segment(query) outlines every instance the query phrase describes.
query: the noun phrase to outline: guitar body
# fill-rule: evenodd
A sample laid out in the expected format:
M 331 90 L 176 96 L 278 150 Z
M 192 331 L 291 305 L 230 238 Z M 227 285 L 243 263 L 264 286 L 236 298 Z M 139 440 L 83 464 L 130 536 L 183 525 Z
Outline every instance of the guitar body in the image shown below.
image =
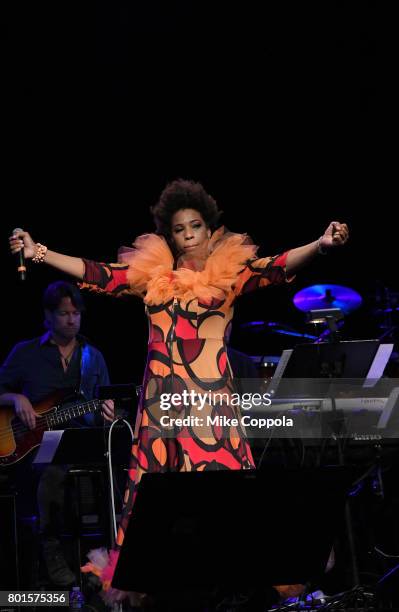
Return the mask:
M 63 428 L 48 424 L 49 417 L 56 417 L 62 409 L 68 397 L 68 405 L 71 401 L 71 390 L 68 389 L 55 392 L 40 402 L 33 405 L 34 410 L 40 415 L 36 420 L 36 428 L 32 430 L 25 426 L 15 414 L 13 407 L 0 407 L 0 467 L 11 465 L 19 461 L 24 457 L 32 450 L 40 445 L 45 431 L 52 429 Z M 91 412 L 97 409 L 97 401 L 94 405 L 84 412 Z M 65 417 L 64 422 L 74 417 L 69 415 Z M 91 402 L 82 405 L 94 404 Z

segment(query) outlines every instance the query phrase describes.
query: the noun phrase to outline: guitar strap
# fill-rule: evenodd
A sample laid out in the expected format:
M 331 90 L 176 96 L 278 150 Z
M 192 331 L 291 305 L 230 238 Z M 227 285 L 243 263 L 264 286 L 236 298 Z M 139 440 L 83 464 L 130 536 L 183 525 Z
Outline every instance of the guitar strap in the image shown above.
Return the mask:
M 94 356 L 90 346 L 88 343 L 82 343 L 81 346 L 80 369 L 80 379 L 79 394 L 83 396 L 87 400 L 92 399 L 87 385 L 89 378 L 89 372 L 90 364 L 93 360 Z M 91 413 L 83 416 L 85 421 L 88 426 L 92 426 L 96 425 L 95 413 Z

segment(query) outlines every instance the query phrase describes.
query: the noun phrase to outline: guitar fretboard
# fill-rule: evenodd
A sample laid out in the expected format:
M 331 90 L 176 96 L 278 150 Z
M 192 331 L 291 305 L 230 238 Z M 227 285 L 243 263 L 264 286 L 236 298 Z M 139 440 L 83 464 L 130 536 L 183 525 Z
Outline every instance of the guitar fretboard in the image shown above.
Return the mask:
M 91 413 L 98 411 L 102 402 L 98 400 L 92 400 L 81 404 L 75 405 L 75 406 L 56 408 L 46 417 L 46 421 L 49 428 L 55 427 L 64 423 L 66 423 L 72 419 Z

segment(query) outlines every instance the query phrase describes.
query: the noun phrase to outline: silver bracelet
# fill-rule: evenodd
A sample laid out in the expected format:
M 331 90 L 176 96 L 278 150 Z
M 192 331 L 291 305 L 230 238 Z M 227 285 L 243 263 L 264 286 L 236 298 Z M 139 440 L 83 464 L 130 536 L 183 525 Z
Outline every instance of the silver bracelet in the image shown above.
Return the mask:
M 326 255 L 328 251 L 324 249 L 323 248 L 320 243 L 323 237 L 324 236 L 320 236 L 320 237 L 317 242 L 317 250 L 318 254 L 322 255 Z

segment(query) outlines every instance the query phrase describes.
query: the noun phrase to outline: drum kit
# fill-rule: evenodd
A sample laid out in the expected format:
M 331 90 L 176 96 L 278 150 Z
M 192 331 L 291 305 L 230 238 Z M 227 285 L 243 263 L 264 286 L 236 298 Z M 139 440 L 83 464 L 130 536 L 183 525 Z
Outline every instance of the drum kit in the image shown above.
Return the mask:
M 285 345 L 289 339 L 293 344 L 306 343 L 318 343 L 339 339 L 339 330 L 343 327 L 344 317 L 352 313 L 361 307 L 364 301 L 360 294 L 354 289 L 344 286 L 333 284 L 316 284 L 303 289 L 296 293 L 293 298 L 293 305 L 304 314 L 307 332 L 282 322 L 257 320 L 242 323 L 240 327 L 243 332 L 263 336 L 265 347 L 269 344 L 276 346 L 276 335 L 281 337 L 281 344 Z M 366 300 L 372 320 L 376 323 L 377 335 L 380 340 L 396 342 L 399 328 L 399 293 L 382 286 L 377 286 L 371 300 Z M 271 354 L 252 358 L 259 366 L 266 364 L 273 370 L 278 362 L 279 357 Z M 273 343 L 267 340 L 273 338 Z M 309 325 L 313 326 L 308 330 Z

